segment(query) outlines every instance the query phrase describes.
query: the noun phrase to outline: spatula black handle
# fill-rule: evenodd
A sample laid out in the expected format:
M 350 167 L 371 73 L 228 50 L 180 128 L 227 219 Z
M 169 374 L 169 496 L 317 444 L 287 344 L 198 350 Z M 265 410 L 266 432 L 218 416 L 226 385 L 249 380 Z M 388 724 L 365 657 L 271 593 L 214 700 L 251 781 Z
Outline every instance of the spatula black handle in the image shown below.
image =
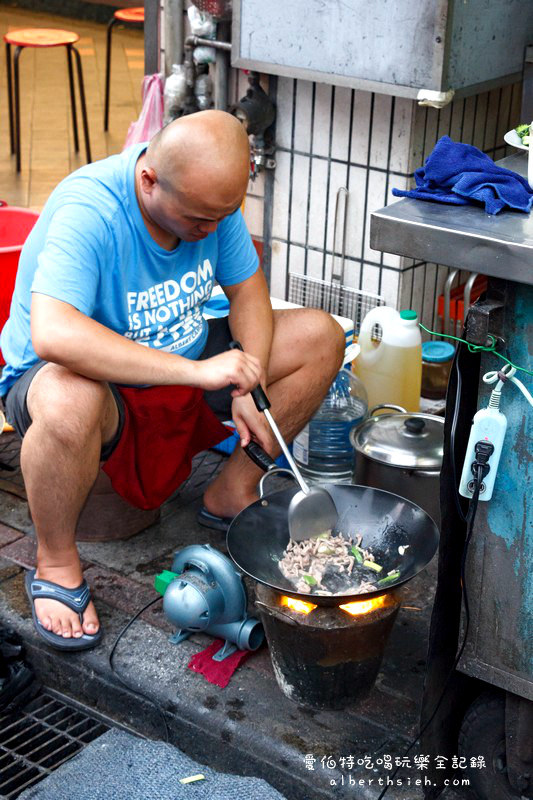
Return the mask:
M 276 463 L 264 449 L 260 445 L 253 441 L 251 441 L 248 445 L 243 448 L 250 459 L 265 472 L 268 472 L 277 467 Z
M 251 391 L 251 394 L 258 411 L 262 412 L 270 408 L 271 404 L 266 394 L 259 384 L 256 388 Z M 229 349 L 237 349 L 243 351 L 243 349 L 240 343 L 236 341 L 231 341 L 229 345 Z

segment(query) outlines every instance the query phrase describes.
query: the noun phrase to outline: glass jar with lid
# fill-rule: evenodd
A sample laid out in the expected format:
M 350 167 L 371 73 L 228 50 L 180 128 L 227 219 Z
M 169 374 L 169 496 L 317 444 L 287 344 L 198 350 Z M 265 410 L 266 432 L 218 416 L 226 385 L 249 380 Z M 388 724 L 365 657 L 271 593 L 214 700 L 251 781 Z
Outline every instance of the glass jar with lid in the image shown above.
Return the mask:
M 455 352 L 454 346 L 450 342 L 436 341 L 423 342 L 422 349 L 422 386 L 421 393 L 423 397 L 431 399 L 443 399 L 446 395 L 449 376 Z

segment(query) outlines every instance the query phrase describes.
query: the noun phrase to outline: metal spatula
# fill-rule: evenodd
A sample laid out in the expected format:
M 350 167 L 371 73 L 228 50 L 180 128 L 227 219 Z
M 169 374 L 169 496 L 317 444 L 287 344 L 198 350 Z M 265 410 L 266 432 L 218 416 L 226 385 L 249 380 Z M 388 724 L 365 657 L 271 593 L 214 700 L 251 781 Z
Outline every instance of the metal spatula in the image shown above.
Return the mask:
M 289 532 L 292 540 L 299 541 L 315 537 L 328 530 L 334 530 L 338 517 L 338 513 L 332 497 L 325 489 L 314 486 L 308 486 L 301 474 L 288 448 L 278 427 L 269 410 L 270 403 L 262 387 L 258 386 L 250 393 L 258 410 L 263 412 L 301 488 L 294 496 L 289 504 L 288 515 Z M 234 341 L 229 344 L 230 349 L 243 349 L 240 343 Z

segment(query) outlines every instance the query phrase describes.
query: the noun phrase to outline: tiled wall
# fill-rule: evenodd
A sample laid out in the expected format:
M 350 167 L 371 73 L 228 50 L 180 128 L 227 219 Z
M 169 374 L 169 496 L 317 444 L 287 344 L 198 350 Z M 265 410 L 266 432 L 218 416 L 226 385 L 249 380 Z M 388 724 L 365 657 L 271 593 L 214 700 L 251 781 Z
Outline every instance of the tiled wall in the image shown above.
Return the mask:
M 392 186 L 404 186 L 408 174 L 409 142 L 413 110 L 411 101 L 320 84 L 284 78 L 278 81 L 277 153 L 272 230 L 272 286 L 274 294 L 286 292 L 286 276 L 288 272 L 299 272 L 329 281 L 333 270 L 336 275 L 342 272 L 342 248 L 344 217 L 344 198 L 340 196 L 337 225 L 334 218 L 338 191 L 344 187 L 347 191 L 344 285 L 383 295 L 388 304 L 396 305 L 399 283 L 400 257 L 371 251 L 369 244 L 369 212 L 388 203 Z
M 391 189 L 410 187 L 412 172 L 423 163 L 439 137 L 448 134 L 455 140 L 474 144 L 496 159 L 507 154 L 502 135 L 519 122 L 520 85 L 509 86 L 453 103 L 441 110 L 419 106 L 412 100 L 283 78 L 278 81 L 277 149 L 273 211 L 271 283 L 274 296 L 286 297 L 288 272 L 299 272 L 329 281 L 333 263 L 337 273 L 341 261 L 342 213 L 339 218 L 335 246 L 333 242 L 336 194 L 341 186 L 349 191 L 344 279 L 345 285 L 380 294 L 389 305 L 415 308 L 428 326 L 437 325 L 435 314 L 437 300 L 449 271 L 447 267 L 421 263 L 372 250 L 369 245 L 370 212 L 393 201 Z

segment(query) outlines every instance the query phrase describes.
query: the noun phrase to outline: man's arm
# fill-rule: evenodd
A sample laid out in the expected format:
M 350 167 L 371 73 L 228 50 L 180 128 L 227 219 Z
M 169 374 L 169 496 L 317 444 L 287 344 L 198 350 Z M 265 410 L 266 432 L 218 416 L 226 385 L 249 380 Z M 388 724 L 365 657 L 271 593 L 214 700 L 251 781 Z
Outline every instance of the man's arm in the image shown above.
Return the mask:
M 229 325 L 233 338 L 240 342 L 244 351 L 257 357 L 261 365 L 261 375 L 260 382 L 265 389 L 267 385 L 268 366 L 273 334 L 273 314 L 267 284 L 262 270 L 258 269 L 251 277 L 238 284 L 222 287 L 230 302 Z M 235 397 L 232 404 L 232 417 L 240 436 L 242 447 L 246 446 L 253 437 L 266 451 L 271 451 L 273 442 L 272 434 L 264 416 L 257 411 L 250 395 L 243 397 Z
M 79 311 L 69 304 L 46 295 L 34 292 L 32 296 L 31 313 L 31 331 L 34 350 L 41 359 L 62 365 L 72 371 L 94 380 L 138 385 L 186 385 L 209 390 L 219 389 L 233 383 L 237 388 L 233 392 L 234 397 L 246 394 L 257 385 L 261 376 L 260 362 L 252 355 L 231 351 L 204 361 L 195 361 L 173 354 L 140 345 L 112 331 Z
M 223 287 L 224 291 L 230 302 L 229 324 L 233 337 L 242 344 L 244 351 L 256 356 L 260 361 L 263 371 L 262 380 L 265 386 L 273 332 L 273 314 L 267 284 L 262 270 L 258 269 L 251 277 L 240 283 Z

